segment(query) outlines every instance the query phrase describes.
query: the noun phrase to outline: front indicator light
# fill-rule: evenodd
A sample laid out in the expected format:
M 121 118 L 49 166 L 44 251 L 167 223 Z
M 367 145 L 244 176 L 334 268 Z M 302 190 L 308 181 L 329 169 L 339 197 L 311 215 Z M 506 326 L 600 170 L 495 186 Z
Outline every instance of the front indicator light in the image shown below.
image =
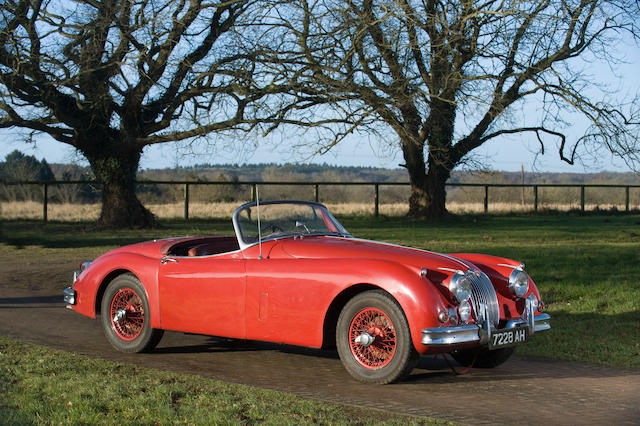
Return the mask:
M 445 323 L 449 320 L 449 315 L 447 310 L 441 310 L 438 314 L 438 320 L 442 323 L 444 324 Z
M 451 321 L 454 325 L 458 323 L 458 316 L 457 312 L 453 307 L 449 307 L 448 309 L 450 321 L 450 323 Z
M 463 301 L 462 301 L 458 307 L 458 315 L 460 319 L 461 322 L 466 322 L 469 318 L 471 315 L 471 306 L 467 300 Z

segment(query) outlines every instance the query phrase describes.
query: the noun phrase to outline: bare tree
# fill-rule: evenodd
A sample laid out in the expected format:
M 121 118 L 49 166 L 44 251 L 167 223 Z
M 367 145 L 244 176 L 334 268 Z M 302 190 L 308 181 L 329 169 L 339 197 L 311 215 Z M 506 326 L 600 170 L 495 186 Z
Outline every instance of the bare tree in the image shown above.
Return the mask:
M 591 60 L 605 60 L 616 66 L 615 45 L 625 38 L 634 41 L 638 39 L 639 6 L 636 0 L 534 0 L 530 1 L 390 0 L 293 0 L 265 13 L 274 31 L 280 34 L 280 43 L 268 59 L 275 72 L 286 75 L 298 102 L 279 110 L 270 118 L 275 122 L 313 126 L 318 124 L 309 109 L 326 115 L 329 110 L 348 121 L 321 150 L 329 148 L 347 134 L 358 130 L 388 128 L 397 135 L 411 183 L 410 216 L 436 218 L 447 216 L 445 184 L 453 168 L 465 161 L 473 150 L 492 139 L 505 134 L 529 134 L 537 137 L 542 153 L 548 145 L 556 144 L 560 158 L 571 164 L 587 149 L 605 147 L 632 166 L 638 163 L 638 98 L 616 100 L 609 87 L 597 85 L 580 65 Z M 570 139 L 571 121 L 576 113 L 586 119 L 590 127 L 579 137 Z M 514 111 L 525 103 L 537 106 L 537 112 L 517 120 Z
M 106 226 L 144 227 L 156 224 L 154 216 L 140 203 L 135 194 L 135 179 L 144 146 L 198 137 L 213 132 L 241 128 L 249 122 L 246 118 L 247 110 L 258 111 L 253 104 L 267 92 L 258 86 L 250 56 L 234 48 L 240 19 L 251 19 L 256 2 L 249 0 L 209 1 L 205 0 L 4 0 L 0 6 L 0 128 L 18 127 L 48 134 L 59 141 L 73 146 L 86 157 L 102 187 L 102 209 L 99 224 Z

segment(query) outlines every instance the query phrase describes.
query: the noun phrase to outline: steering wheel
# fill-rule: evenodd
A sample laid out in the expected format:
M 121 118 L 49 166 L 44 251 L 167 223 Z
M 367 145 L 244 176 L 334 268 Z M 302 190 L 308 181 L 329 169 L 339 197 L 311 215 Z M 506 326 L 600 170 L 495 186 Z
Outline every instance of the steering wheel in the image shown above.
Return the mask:
M 270 224 L 272 225 L 268 225 L 261 229 L 261 233 L 265 233 L 268 230 L 272 231 L 268 234 L 269 235 L 280 232 L 281 233 L 283 233 L 284 232 L 282 228 L 279 226 L 275 224 Z

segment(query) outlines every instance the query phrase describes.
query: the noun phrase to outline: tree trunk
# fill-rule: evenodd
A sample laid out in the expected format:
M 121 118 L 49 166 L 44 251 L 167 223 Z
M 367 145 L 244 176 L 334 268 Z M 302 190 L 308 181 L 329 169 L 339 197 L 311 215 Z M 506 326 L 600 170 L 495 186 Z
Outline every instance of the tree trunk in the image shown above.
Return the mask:
M 409 217 L 430 220 L 437 220 L 445 218 L 450 215 L 446 208 L 446 182 L 450 175 L 450 171 L 443 167 L 432 166 L 426 174 L 422 170 L 422 176 L 418 179 L 413 178 L 414 175 L 419 175 L 419 172 L 415 173 L 410 172 L 411 194 L 409 200 Z
M 102 208 L 98 222 L 99 226 L 109 228 L 143 228 L 156 227 L 158 223 L 154 215 L 144 207 L 137 197 L 135 191 L 136 176 L 140 158 L 140 152 L 126 149 L 120 151 L 116 148 L 107 152 L 94 153 L 90 155 L 85 153 L 95 174 L 98 181 L 102 186 Z
M 425 139 L 428 143 L 428 161 L 425 162 L 424 151 L 425 143 L 415 135 L 405 136 L 401 142 L 411 186 L 411 193 L 409 201 L 409 217 L 432 220 L 442 219 L 449 216 L 446 206 L 446 183 L 456 162 L 452 157 L 451 144 L 453 136 L 453 123 L 455 119 L 455 110 L 452 103 L 440 102 L 432 106 L 432 111 L 425 125 L 427 130 Z

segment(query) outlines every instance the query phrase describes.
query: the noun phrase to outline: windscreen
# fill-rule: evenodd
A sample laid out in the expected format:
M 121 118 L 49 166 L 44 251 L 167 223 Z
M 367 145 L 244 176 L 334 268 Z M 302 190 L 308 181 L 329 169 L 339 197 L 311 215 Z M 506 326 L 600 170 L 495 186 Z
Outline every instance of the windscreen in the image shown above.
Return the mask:
M 242 208 L 237 214 L 236 220 L 240 229 L 241 237 L 245 244 L 251 244 L 257 242 L 259 237 L 258 218 L 258 208 L 260 215 L 260 232 L 263 240 L 292 235 L 317 235 L 322 234 L 347 235 L 349 234 L 323 206 L 316 204 L 294 203 L 262 203 L 258 206 L 254 204 Z

